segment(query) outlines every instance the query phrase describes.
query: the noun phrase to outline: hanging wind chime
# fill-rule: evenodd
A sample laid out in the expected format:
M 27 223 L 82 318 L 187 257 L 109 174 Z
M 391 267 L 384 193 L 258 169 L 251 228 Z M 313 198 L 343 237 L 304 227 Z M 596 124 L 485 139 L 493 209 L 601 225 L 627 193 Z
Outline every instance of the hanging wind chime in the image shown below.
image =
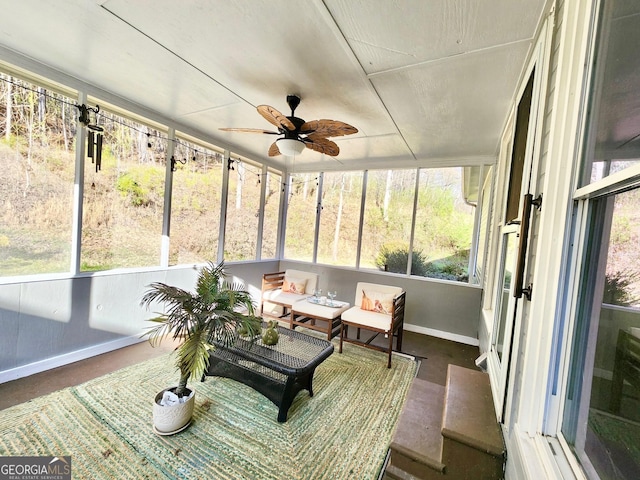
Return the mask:
M 82 124 L 86 126 L 88 130 L 87 135 L 87 155 L 95 165 L 96 173 L 101 170 L 102 143 L 104 128 L 98 125 L 98 117 L 97 115 L 100 109 L 98 105 L 94 108 L 83 105 L 76 105 L 80 111 L 80 115 L 78 119 Z M 91 124 L 89 112 L 93 112 L 95 117 L 95 123 Z

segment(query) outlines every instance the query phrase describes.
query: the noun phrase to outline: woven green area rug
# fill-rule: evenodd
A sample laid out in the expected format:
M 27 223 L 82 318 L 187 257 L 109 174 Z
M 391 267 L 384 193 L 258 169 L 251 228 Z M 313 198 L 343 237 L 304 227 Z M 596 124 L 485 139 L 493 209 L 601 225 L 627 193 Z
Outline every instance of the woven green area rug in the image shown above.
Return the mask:
M 411 359 L 394 355 L 392 368 L 387 370 L 385 354 L 347 344 L 343 354 L 334 353 L 317 368 L 314 378 L 314 398 L 305 391 L 299 393 L 289 411 L 287 423 L 277 423 L 277 407 L 250 387 L 226 378 L 210 377 L 203 383 L 195 382 L 196 406 L 191 426 L 179 434 L 161 437 L 153 433 L 151 417 L 153 399 L 157 392 L 176 383 L 177 378 L 172 359 L 165 355 L 93 380 L 79 386 L 62 390 L 0 412 L 0 455 L 71 455 L 73 478 L 110 479 L 176 479 L 180 478 L 235 479 L 358 479 L 374 479 L 378 477 L 400 412 L 418 364 Z

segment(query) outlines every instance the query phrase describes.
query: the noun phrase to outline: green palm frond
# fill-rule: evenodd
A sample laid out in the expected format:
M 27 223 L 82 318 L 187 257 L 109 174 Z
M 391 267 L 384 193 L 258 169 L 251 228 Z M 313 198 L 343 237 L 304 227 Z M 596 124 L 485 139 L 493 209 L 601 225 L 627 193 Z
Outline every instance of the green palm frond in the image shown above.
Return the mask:
M 178 388 L 175 393 L 180 397 L 183 393 L 189 378 L 201 378 L 209 364 L 209 351 L 212 347 L 208 342 L 206 338 L 206 332 L 201 330 L 186 338 L 177 351 L 176 366 L 180 372 L 181 376 Z
M 210 349 L 214 340 L 225 345 L 232 343 L 238 336 L 237 332 L 239 328 L 248 326 L 255 313 L 252 297 L 241 283 L 225 281 L 224 263 L 216 265 L 210 262 L 199 271 L 195 291 L 191 292 L 159 282 L 152 283 L 141 299 L 141 305 L 148 309 L 156 303 L 164 305 L 164 312 L 149 321 L 156 323 L 144 334 L 154 346 L 170 335 L 175 339 L 185 339 L 176 352 L 176 365 L 180 372 L 180 383 L 176 392 L 179 396 L 185 390 L 188 378 L 200 378 L 208 366 Z M 254 320 L 252 328 L 256 329 Z M 239 312 L 246 311 L 247 315 Z

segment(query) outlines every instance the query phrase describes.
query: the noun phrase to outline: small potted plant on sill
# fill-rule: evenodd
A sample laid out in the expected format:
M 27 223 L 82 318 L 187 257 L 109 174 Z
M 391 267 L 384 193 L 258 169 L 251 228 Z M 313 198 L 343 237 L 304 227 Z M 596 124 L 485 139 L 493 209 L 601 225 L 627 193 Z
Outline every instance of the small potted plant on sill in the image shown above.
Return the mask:
M 228 345 L 237 337 L 240 329 L 254 336 L 260 333 L 261 324 L 255 322 L 254 307 L 251 297 L 242 284 L 226 282 L 223 263 L 216 265 L 210 262 L 199 271 L 197 279 L 195 292 L 190 292 L 180 288 L 157 282 L 150 284 L 141 301 L 143 307 L 150 308 L 151 304 L 157 302 L 166 305 L 166 312 L 149 321 L 157 323 L 145 333 L 153 347 L 169 336 L 181 342 L 175 352 L 176 366 L 180 373 L 178 385 L 159 392 L 155 398 L 153 414 L 154 430 L 159 434 L 170 434 L 179 432 L 190 424 L 195 402 L 195 392 L 187 387 L 189 379 L 200 379 L 209 366 L 209 353 L 213 346 L 211 338 Z

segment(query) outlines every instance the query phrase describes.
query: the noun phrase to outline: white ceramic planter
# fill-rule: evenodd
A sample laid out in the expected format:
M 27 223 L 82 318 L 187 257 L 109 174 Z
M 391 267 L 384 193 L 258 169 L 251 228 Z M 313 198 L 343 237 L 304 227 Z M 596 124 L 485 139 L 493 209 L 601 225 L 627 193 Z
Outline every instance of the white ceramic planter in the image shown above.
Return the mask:
M 186 402 L 170 406 L 161 406 L 158 402 L 162 399 L 165 389 L 156 395 L 153 407 L 153 417 L 154 431 L 161 435 L 170 435 L 183 430 L 190 424 L 195 404 L 195 392 Z M 176 386 L 167 390 L 175 390 Z

